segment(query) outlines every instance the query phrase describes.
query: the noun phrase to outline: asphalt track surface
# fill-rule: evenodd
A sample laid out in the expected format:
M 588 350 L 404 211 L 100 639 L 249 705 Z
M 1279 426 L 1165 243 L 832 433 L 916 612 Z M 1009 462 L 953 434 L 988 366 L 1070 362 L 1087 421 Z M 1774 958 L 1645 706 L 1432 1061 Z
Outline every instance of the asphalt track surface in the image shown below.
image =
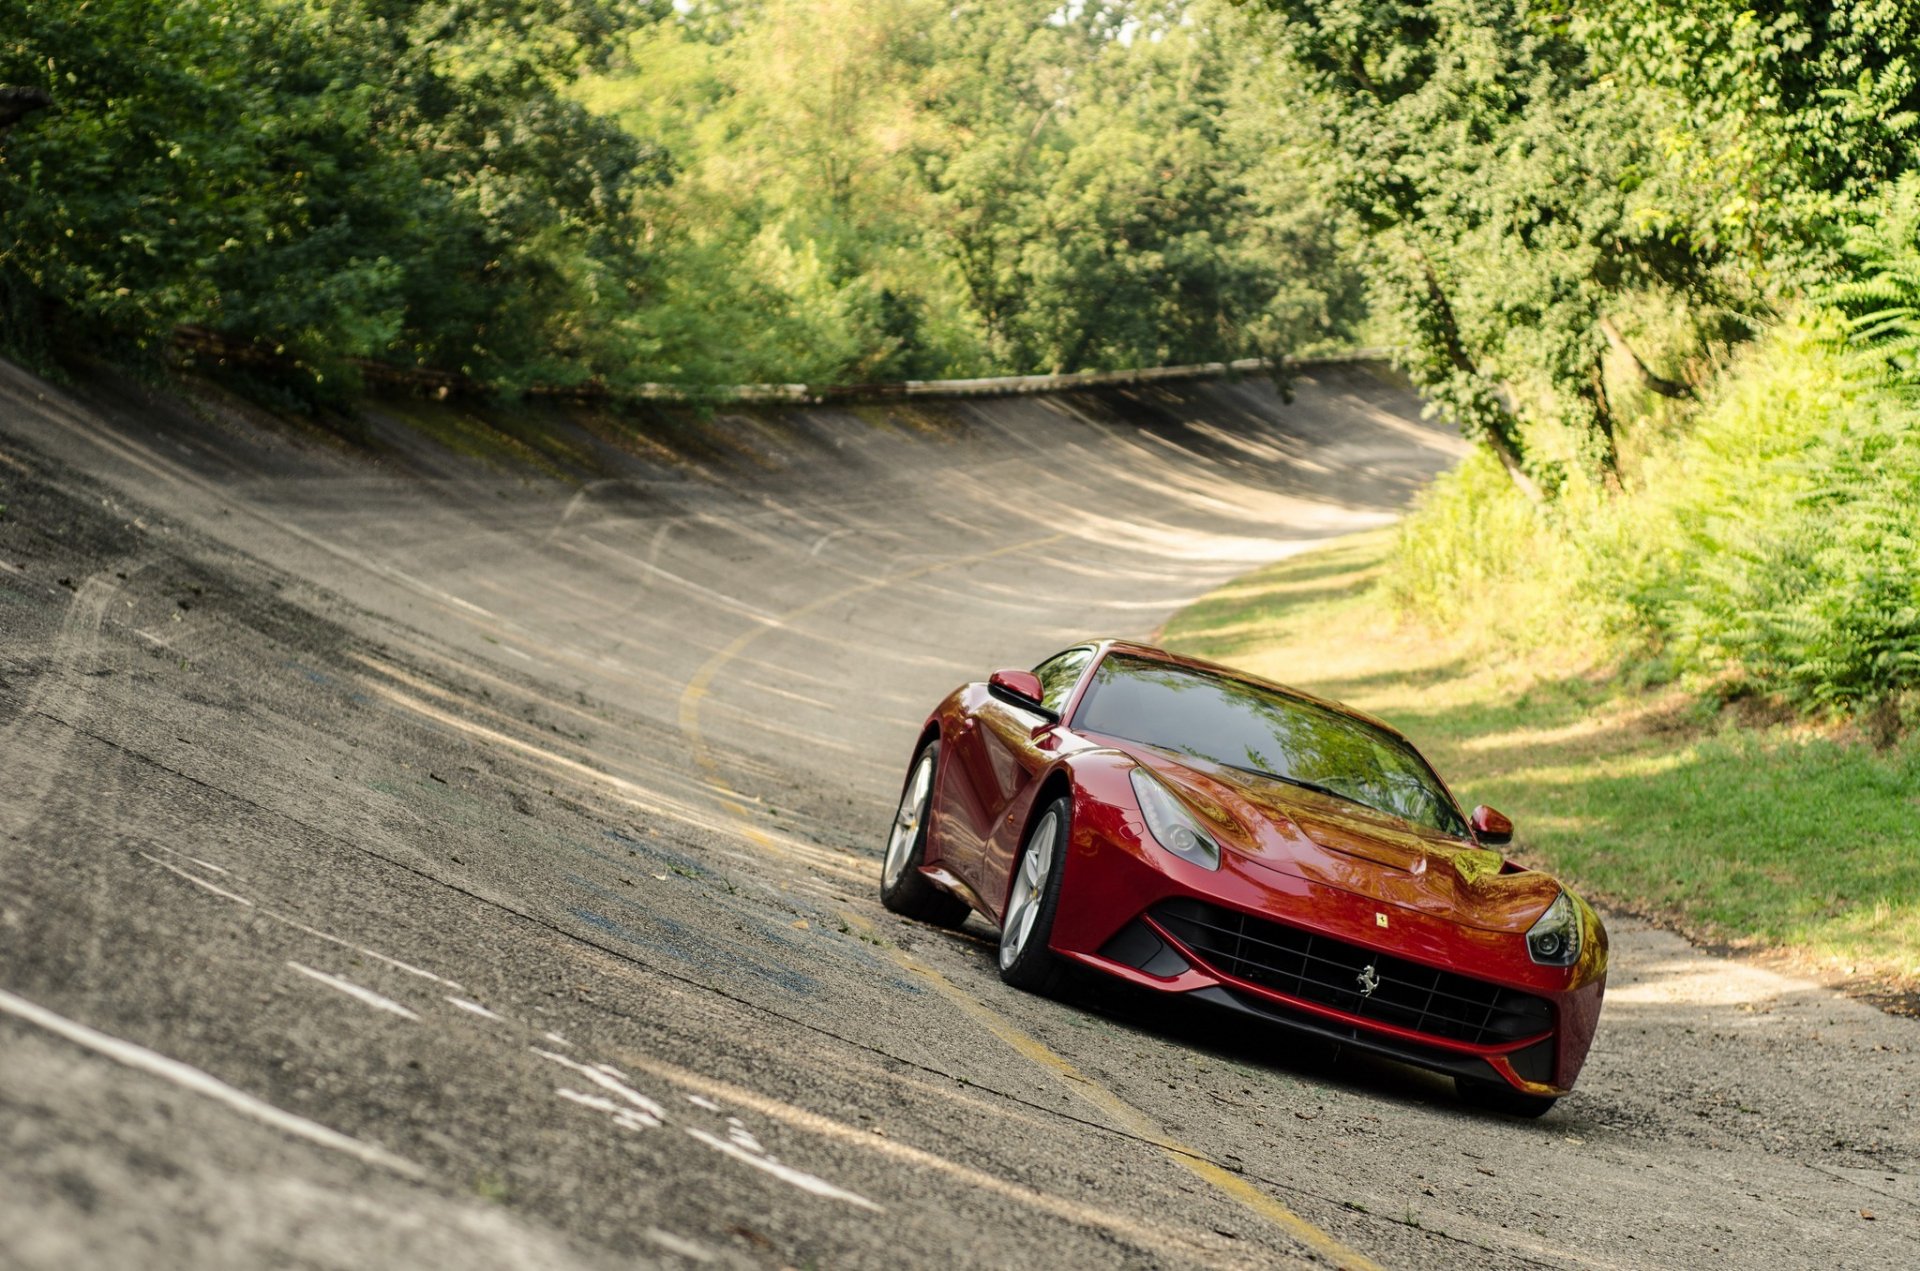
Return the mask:
M 1615 916 L 1613 988 L 1580 1092 L 1538 1123 L 1471 1113 L 1442 1080 L 1114 994 L 1054 1003 L 1003 987 L 982 924 L 952 935 L 888 916 L 874 898 L 882 834 L 923 712 L 951 686 L 1094 634 L 1142 634 L 1208 586 L 1330 534 L 1384 522 L 1460 450 L 1398 388 L 1360 367 L 1312 372 L 1289 407 L 1255 381 L 885 410 L 763 412 L 679 425 L 654 449 L 580 429 L 587 482 L 519 479 L 380 422 L 357 449 L 304 431 L 90 385 L 84 400 L 0 364 L 0 1265 L 253 1267 L 1534 1266 L 1915 1266 L 1917 1026 Z

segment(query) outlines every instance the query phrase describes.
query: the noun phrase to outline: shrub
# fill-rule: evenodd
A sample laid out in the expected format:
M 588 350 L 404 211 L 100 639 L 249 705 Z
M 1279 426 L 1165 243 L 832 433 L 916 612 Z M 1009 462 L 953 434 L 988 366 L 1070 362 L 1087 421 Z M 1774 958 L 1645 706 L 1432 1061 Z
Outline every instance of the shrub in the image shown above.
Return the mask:
M 1547 508 L 1537 508 L 1515 492 L 1497 461 L 1481 450 L 1425 492 L 1402 527 L 1384 585 L 1399 608 L 1435 626 L 1470 624 L 1501 644 L 1555 647 L 1671 669 L 1726 690 L 1771 693 L 1810 709 L 1860 710 L 1920 685 L 1920 405 L 1843 341 L 1844 327 L 1831 315 L 1816 314 L 1785 323 L 1757 342 L 1726 373 L 1687 431 L 1648 454 L 1640 483 L 1617 492 L 1575 481 Z
M 1645 626 L 1633 602 L 1641 586 L 1644 546 L 1631 531 L 1632 515 L 1578 475 L 1569 479 L 1550 506 L 1538 508 L 1519 492 L 1492 454 L 1477 447 L 1459 467 L 1440 478 L 1417 498 L 1413 513 L 1402 523 L 1382 586 L 1397 608 L 1434 626 L 1474 632 L 1497 647 L 1556 648 L 1587 653 L 1634 645 Z

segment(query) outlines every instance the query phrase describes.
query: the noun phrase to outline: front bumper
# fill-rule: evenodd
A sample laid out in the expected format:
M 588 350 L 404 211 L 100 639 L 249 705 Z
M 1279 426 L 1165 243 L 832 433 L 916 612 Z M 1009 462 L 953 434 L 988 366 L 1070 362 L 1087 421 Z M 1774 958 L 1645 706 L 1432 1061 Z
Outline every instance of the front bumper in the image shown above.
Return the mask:
M 1247 862 L 1230 853 L 1217 872 L 1200 868 L 1142 841 L 1136 812 L 1090 799 L 1076 806 L 1071 852 L 1050 945 L 1065 957 L 1145 988 L 1182 995 L 1305 1034 L 1471 1080 L 1497 1080 L 1527 1094 L 1555 1096 L 1570 1092 L 1590 1046 L 1604 991 L 1604 976 L 1587 967 L 1557 968 L 1533 964 L 1520 934 L 1480 930 Z M 1364 993 L 1355 967 L 1379 984 Z

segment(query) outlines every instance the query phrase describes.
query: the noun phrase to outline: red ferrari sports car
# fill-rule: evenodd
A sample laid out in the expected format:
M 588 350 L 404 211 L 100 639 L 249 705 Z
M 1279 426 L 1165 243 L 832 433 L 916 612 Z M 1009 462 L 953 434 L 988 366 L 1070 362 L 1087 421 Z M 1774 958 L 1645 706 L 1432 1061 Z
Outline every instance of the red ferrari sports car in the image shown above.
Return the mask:
M 1594 910 L 1550 877 L 1514 864 L 1492 849 L 1511 840 L 1511 822 L 1483 805 L 1467 817 L 1429 764 L 1397 730 L 1350 709 L 1231 669 L 1129 642 L 1101 641 L 1065 650 L 1030 671 L 1004 670 L 954 691 L 928 717 L 911 763 L 884 857 L 881 897 L 893 912 L 956 927 L 974 910 L 1000 928 L 999 973 L 1018 988 L 1051 992 L 1073 964 L 1452 1075 L 1463 1099 L 1479 1106 L 1536 1117 L 1572 1088 L 1594 1035 L 1604 990 L 1607 938 Z

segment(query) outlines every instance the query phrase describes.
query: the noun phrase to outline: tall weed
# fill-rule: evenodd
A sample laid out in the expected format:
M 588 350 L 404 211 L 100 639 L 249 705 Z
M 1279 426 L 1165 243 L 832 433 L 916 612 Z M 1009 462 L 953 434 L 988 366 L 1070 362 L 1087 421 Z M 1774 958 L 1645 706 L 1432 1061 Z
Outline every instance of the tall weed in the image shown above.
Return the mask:
M 1573 476 L 1549 508 L 1538 508 L 1518 492 L 1497 459 L 1477 448 L 1459 467 L 1437 479 L 1416 501 L 1414 512 L 1402 524 L 1381 585 L 1398 609 L 1432 626 L 1479 635 L 1495 647 L 1558 648 L 1588 654 L 1634 643 L 1643 625 L 1633 603 L 1643 551 L 1602 490 Z

